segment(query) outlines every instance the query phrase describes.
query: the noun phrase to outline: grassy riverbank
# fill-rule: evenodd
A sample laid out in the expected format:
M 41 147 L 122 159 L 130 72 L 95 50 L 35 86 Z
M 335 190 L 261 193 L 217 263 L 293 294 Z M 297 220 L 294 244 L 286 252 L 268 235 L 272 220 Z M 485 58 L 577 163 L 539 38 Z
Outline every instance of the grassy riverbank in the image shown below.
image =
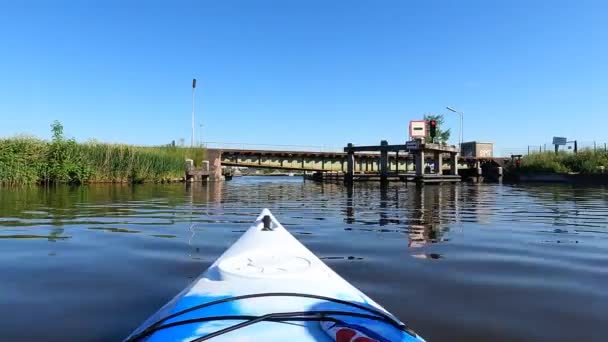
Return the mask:
M 185 158 L 193 159 L 198 166 L 203 159 L 205 151 L 200 148 L 188 148 L 168 146 L 154 147 L 146 147 L 118 144 L 108 144 L 93 142 L 79 144 L 72 139 L 64 139 L 63 128 L 57 121 L 53 126 L 53 141 L 46 141 L 30 137 L 19 137 L 0 139 L 0 184 L 9 185 L 20 185 L 42 183 L 69 183 L 76 184 L 92 182 L 159 182 L 184 178 Z
M 553 173 L 571 173 L 594 174 L 602 172 L 602 165 L 608 172 L 608 153 L 604 151 L 599 151 L 595 152 L 590 150 L 584 150 L 575 154 L 562 152 L 557 154 L 550 152 L 540 153 L 536 153 L 523 157 L 520 169 L 521 172 L 526 172 L 530 173 L 534 172 Z

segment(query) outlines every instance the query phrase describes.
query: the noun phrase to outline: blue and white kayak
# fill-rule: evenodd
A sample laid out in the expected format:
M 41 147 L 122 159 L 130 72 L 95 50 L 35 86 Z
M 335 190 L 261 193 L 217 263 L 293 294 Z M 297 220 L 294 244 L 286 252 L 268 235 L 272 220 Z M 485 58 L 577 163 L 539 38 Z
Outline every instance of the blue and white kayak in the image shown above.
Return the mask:
M 271 341 L 307 342 L 312 341 L 367 342 L 408 341 L 425 341 L 395 317 L 332 270 L 291 235 L 274 217 L 268 209 L 264 209 L 253 225 L 197 279 L 132 333 L 125 341 Z

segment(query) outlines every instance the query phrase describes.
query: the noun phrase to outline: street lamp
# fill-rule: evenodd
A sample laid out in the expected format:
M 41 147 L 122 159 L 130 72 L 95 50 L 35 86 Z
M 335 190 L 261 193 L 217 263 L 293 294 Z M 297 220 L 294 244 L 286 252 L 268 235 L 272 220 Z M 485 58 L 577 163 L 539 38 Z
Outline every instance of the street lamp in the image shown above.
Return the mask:
M 463 134 L 463 117 L 464 113 L 456 110 L 453 108 L 449 106 L 447 106 L 446 109 L 452 112 L 459 114 L 460 120 L 460 132 L 459 143 L 460 153 L 462 156 L 462 152 Z

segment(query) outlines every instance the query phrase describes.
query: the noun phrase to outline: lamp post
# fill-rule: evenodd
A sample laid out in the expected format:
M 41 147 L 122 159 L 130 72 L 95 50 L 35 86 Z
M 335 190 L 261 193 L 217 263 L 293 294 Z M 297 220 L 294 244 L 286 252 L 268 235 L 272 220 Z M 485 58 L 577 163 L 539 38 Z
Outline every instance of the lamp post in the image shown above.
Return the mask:
M 195 105 L 195 92 L 196 84 L 196 80 L 195 77 L 192 81 L 192 118 L 191 127 L 192 131 L 191 136 L 191 147 L 194 147 L 195 133 L 195 113 L 194 109 Z
M 460 132 L 459 143 L 460 153 L 462 156 L 462 152 L 463 134 L 463 119 L 464 113 L 456 110 L 453 108 L 449 106 L 447 106 L 446 109 L 452 112 L 459 114 L 460 120 Z

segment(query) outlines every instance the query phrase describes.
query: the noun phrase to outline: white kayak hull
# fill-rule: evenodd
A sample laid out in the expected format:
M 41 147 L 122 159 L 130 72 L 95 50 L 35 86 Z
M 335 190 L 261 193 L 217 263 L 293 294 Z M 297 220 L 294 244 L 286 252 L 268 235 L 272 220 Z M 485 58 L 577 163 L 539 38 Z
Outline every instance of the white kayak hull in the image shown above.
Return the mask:
M 364 310 L 321 299 L 316 297 L 327 297 L 349 302 L 376 310 L 398 321 L 383 308 L 333 271 L 291 235 L 272 215 L 269 210 L 265 209 L 256 222 L 197 279 L 138 328 L 129 338 L 136 337 L 148 327 L 166 316 L 194 306 L 219 300 L 240 296 L 275 293 L 271 295 L 224 302 L 180 315 L 162 323 L 164 324 L 203 317 L 248 315 L 259 316 L 282 312 L 324 311 L 331 310 L 348 310 L 355 313 L 369 313 Z M 335 341 L 317 321 L 292 322 L 286 323 L 263 321 L 214 337 L 211 341 L 288 341 L 292 342 L 325 341 Z M 218 320 L 206 322 L 186 324 L 160 330 L 137 340 L 154 341 L 190 341 L 242 322 L 238 320 Z M 384 323 L 371 321 L 366 325 L 388 341 L 424 341 L 419 336 L 395 328 Z M 270 217 L 270 229 L 264 229 L 264 216 Z M 288 295 L 291 293 L 317 296 L 312 298 Z

